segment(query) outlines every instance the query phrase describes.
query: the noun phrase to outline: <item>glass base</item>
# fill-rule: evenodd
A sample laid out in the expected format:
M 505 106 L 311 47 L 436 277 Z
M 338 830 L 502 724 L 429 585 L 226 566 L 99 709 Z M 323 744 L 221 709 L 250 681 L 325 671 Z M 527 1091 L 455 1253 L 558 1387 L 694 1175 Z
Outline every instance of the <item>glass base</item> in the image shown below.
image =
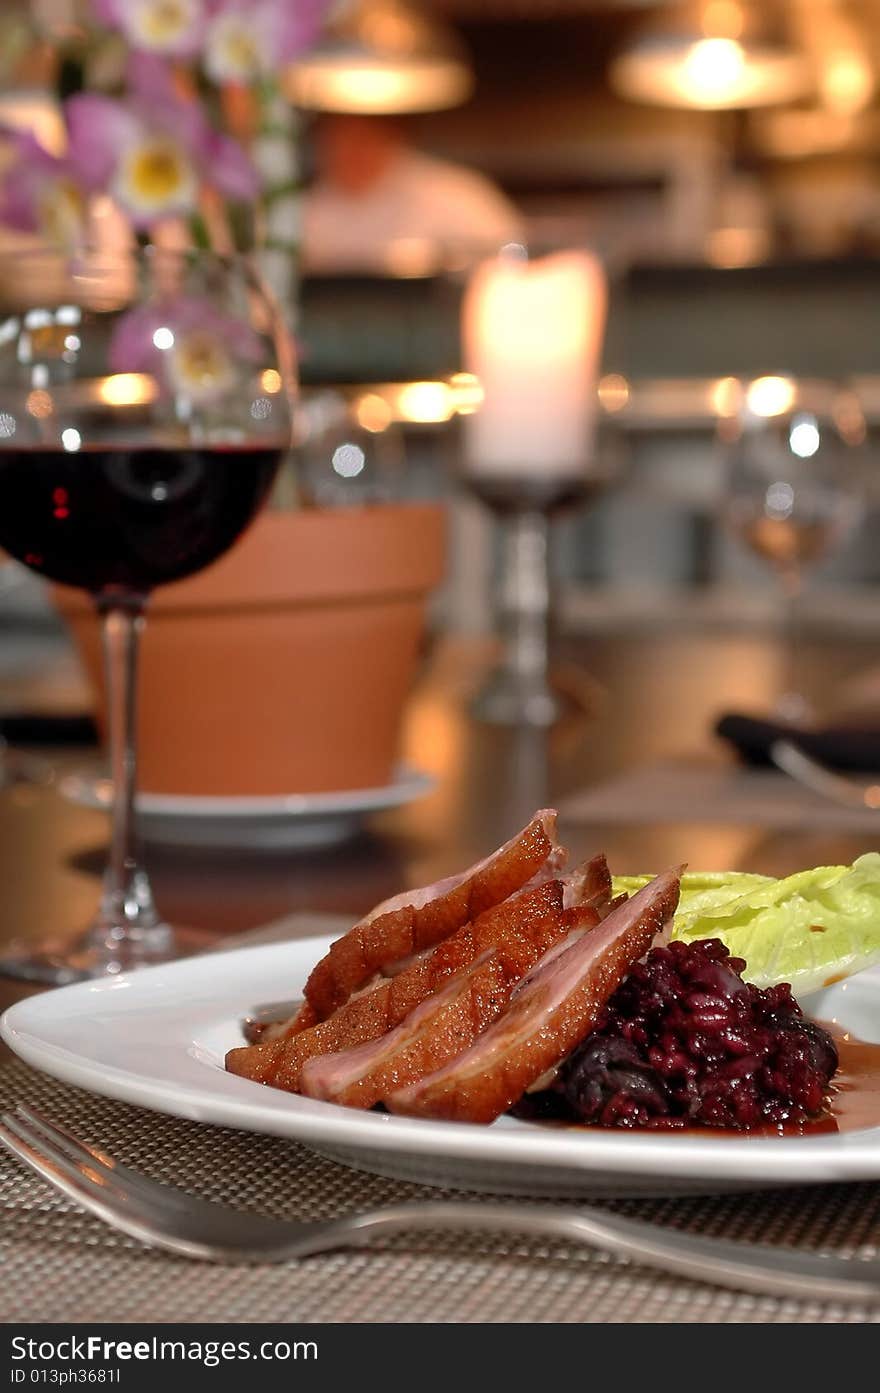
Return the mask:
M 549 729 L 561 721 L 570 718 L 596 717 L 604 708 L 607 695 L 604 688 L 588 673 L 581 669 L 565 665 L 553 668 L 546 680 L 539 674 L 526 678 L 507 667 L 498 667 L 488 678 L 471 702 L 471 713 L 477 719 L 489 724 Z
M 124 937 L 118 937 L 111 931 L 92 929 L 72 940 L 20 941 L 5 945 L 0 951 L 0 976 L 52 986 L 62 986 L 82 981 L 113 977 L 125 972 L 170 961 L 208 949 L 216 940 L 216 936 L 204 930 L 174 928 L 162 923 L 140 934 L 127 929 Z
M 551 727 L 563 716 L 566 706 L 564 699 L 541 680 L 523 681 L 505 669 L 500 669 L 491 675 L 485 685 L 474 698 L 471 707 L 472 714 L 479 720 L 490 724 L 547 728 Z

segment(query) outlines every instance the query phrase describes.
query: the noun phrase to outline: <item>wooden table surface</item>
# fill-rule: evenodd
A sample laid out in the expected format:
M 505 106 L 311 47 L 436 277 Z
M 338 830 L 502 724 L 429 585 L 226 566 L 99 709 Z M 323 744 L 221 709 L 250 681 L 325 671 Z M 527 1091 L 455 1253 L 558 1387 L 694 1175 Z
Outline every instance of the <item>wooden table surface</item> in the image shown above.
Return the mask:
M 506 839 L 535 809 L 624 768 L 680 752 L 723 754 L 711 734 L 712 721 L 724 709 L 766 710 L 778 686 L 781 663 L 778 644 L 772 635 L 684 632 L 669 629 L 568 643 L 566 677 L 584 692 L 592 711 L 566 719 L 550 736 L 485 727 L 471 720 L 466 704 L 490 658 L 484 646 L 446 640 L 435 645 L 413 696 L 404 733 L 404 756 L 410 763 L 437 776 L 436 792 L 409 807 L 377 816 L 357 841 L 322 851 L 231 854 L 149 847 L 146 855 L 157 899 L 167 918 L 226 936 L 298 910 L 358 914 L 399 889 L 428 882 L 461 868 Z M 71 807 L 52 790 L 20 785 L 0 792 L 0 939 L 72 932 L 87 922 L 95 907 L 108 832 L 105 815 Z M 575 854 L 604 848 L 615 871 L 635 873 L 685 859 L 694 868 L 748 868 L 776 875 L 821 862 L 849 860 L 880 843 L 869 838 L 770 833 L 766 828 L 691 824 L 562 829 Z M 851 679 L 880 662 L 880 647 L 865 638 L 814 640 L 804 655 L 809 687 L 819 706 L 830 707 Z M 26 993 L 22 985 L 0 980 L 0 1009 Z M 83 756 L 56 750 L 51 757 L 68 766 Z M 26 684 L 18 683 L 16 700 L 26 698 Z

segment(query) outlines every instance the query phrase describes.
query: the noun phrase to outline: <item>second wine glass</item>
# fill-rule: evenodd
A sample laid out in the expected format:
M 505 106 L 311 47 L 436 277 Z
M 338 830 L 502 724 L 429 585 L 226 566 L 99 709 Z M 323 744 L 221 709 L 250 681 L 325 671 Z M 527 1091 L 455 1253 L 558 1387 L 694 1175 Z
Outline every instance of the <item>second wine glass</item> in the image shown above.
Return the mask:
M 785 605 L 785 643 L 784 676 L 774 715 L 791 725 L 806 722 L 811 716 L 810 701 L 803 689 L 799 639 L 802 599 L 807 573 L 842 545 L 861 519 L 864 511 L 862 446 L 865 438 L 865 420 L 858 400 L 852 390 L 833 383 L 772 377 L 755 380 L 742 394 L 739 415 L 723 424 L 728 460 L 725 514 L 730 531 L 776 573 Z

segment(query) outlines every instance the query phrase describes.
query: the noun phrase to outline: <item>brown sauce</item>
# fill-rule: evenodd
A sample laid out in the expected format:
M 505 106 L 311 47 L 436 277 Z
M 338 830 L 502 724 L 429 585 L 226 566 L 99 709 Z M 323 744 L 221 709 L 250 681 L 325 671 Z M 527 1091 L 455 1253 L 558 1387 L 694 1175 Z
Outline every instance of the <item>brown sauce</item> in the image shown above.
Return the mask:
M 863 1041 L 833 1025 L 822 1023 L 834 1037 L 838 1048 L 840 1061 L 839 1068 L 832 1081 L 830 1107 L 827 1117 L 819 1117 L 803 1125 L 801 1130 L 809 1135 L 818 1132 L 850 1132 L 880 1126 L 880 1045 Z

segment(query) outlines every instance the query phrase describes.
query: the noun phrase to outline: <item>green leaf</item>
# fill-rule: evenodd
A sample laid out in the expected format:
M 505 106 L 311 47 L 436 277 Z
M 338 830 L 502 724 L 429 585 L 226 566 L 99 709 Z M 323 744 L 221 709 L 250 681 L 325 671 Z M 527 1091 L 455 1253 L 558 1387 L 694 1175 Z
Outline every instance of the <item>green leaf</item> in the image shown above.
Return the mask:
M 721 938 L 732 954 L 746 960 L 745 978 L 762 987 L 782 981 L 790 982 L 796 994 L 808 993 L 859 971 L 880 959 L 880 852 L 860 857 L 852 866 L 826 866 L 800 872 L 780 880 L 741 873 L 686 874 L 683 878 L 680 905 L 673 922 L 672 938 L 689 941 L 713 937 Z M 636 890 L 648 878 L 628 877 L 614 879 L 614 893 Z

